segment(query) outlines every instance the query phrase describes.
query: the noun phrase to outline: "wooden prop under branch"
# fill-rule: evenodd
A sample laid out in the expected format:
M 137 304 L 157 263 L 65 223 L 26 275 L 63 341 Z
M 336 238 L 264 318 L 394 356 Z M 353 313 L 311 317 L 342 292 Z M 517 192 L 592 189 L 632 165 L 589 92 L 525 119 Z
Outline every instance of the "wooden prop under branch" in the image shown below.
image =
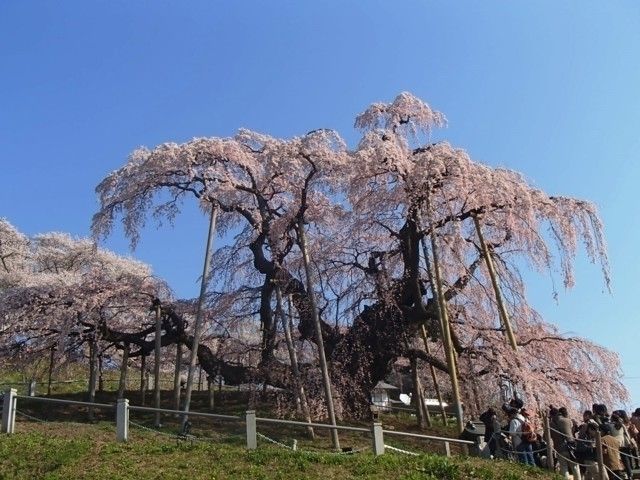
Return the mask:
M 432 231 L 430 235 L 433 257 L 433 262 L 435 281 L 435 287 L 437 294 L 439 309 L 439 313 L 447 361 L 452 387 L 454 403 L 456 410 L 458 432 L 462 432 L 464 428 L 462 407 L 460 395 L 456 364 L 450 329 L 445 297 L 443 292 L 439 262 L 437 245 L 435 235 Z
M 494 291 L 501 321 L 510 344 L 514 351 L 517 351 L 517 345 L 516 340 L 506 307 L 504 303 L 490 250 L 484 238 L 481 227 L 480 221 L 477 215 L 473 215 L 475 227 L 490 277 Z

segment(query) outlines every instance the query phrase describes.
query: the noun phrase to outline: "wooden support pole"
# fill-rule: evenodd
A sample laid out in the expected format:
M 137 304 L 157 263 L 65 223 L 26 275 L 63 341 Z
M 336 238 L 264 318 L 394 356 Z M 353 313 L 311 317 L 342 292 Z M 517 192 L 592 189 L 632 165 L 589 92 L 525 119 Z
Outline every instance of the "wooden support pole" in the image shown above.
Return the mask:
M 97 370 L 98 348 L 96 334 L 94 331 L 90 337 L 90 343 L 89 347 L 90 351 L 89 374 L 88 397 L 88 402 L 94 404 L 95 400 L 97 377 Z M 88 411 L 88 417 L 90 421 L 94 421 L 94 411 L 93 407 L 89 406 Z
M 174 410 L 180 410 L 181 388 L 181 379 L 182 357 L 182 345 L 179 341 L 176 345 L 176 356 L 174 373 L 173 396 Z
M 608 480 L 608 476 L 606 472 L 605 467 L 603 456 L 603 450 L 601 434 L 599 430 L 596 430 L 596 447 L 597 459 L 599 475 L 600 480 Z
M 449 322 L 445 298 L 442 285 L 437 244 L 434 232 L 430 234 L 433 257 L 433 262 L 435 281 L 435 287 L 437 294 L 439 306 L 439 311 L 445 349 L 452 388 L 458 431 L 461 433 L 464 429 L 464 424 L 463 413 L 458 380 L 454 348 L 452 342 Z
M 192 342 L 185 396 L 182 421 L 183 425 L 187 422 L 193 388 L 197 358 L 201 332 L 204 301 L 209 273 L 213 243 L 213 239 L 215 235 L 218 210 L 217 205 L 212 205 L 210 215 L 210 219 L 205 254 L 201 284 L 194 325 L 193 344 Z
M 117 398 L 120 399 L 124 398 L 124 393 L 126 389 L 127 376 L 128 368 L 128 363 L 130 347 L 129 343 L 124 343 L 122 362 L 120 370 L 120 378 L 118 390 Z
M 55 344 L 51 346 L 50 358 L 48 376 L 47 392 L 47 396 L 50 396 L 51 394 L 52 377 L 55 360 L 55 356 L 56 346 Z
M 213 378 L 211 376 L 207 376 L 207 386 L 208 396 L 209 410 L 213 410 L 215 405 L 214 390 L 213 384 L 214 382 Z
M 424 429 L 428 426 L 431 427 L 431 420 L 425 406 L 422 388 L 418 373 L 418 363 L 417 359 L 414 355 L 410 360 L 413 386 L 413 394 L 415 401 L 417 423 L 420 429 Z
M 513 350 L 517 352 L 517 344 L 516 340 L 506 307 L 504 303 L 495 269 L 490 251 L 485 241 L 478 216 L 474 215 L 473 218 L 476 230 L 481 247 L 482 252 L 493 287 L 500 318 L 509 342 Z
M 544 425 L 544 435 L 545 441 L 547 445 L 547 468 L 553 472 L 555 468 L 555 465 L 553 456 L 554 446 L 552 441 L 550 424 L 549 417 L 546 413 L 543 417 Z
M 280 288 L 277 285 L 275 289 L 276 295 L 276 314 L 280 321 L 283 328 L 291 366 L 292 373 L 294 378 L 294 384 L 295 398 L 299 405 L 305 419 L 308 423 L 312 423 L 311 417 L 306 394 L 302 380 L 296 353 L 295 348 L 293 343 L 292 332 L 290 328 L 290 324 L 286 317 L 282 303 L 283 301 Z M 308 427 L 307 432 L 310 438 L 314 440 L 314 431 L 312 427 Z M 291 308 L 289 308 L 289 314 L 291 314 Z
M 435 368 L 432 364 L 429 364 L 429 367 L 436 394 L 437 399 L 440 407 L 442 418 L 443 425 L 447 426 L 447 418 L 446 411 L 444 405 L 437 378 Z M 430 349 L 428 342 L 428 337 L 426 329 L 424 325 L 421 325 L 420 331 L 426 353 L 429 355 L 431 354 Z
M 328 369 L 324 347 L 324 343 L 319 315 L 316 300 L 314 294 L 309 254 L 307 248 L 306 235 L 302 218 L 297 224 L 298 230 L 299 244 L 302 254 L 305 271 L 307 293 L 309 300 L 311 312 L 313 317 L 320 364 L 322 373 L 323 383 L 326 401 L 330 424 L 336 426 L 336 421 L 331 384 Z M 337 429 L 331 429 L 332 442 L 335 450 L 340 451 L 340 444 Z
M 424 236 L 423 235 L 421 242 L 427 274 L 434 298 L 438 299 L 435 284 L 435 280 L 432 268 L 430 257 Z M 440 390 L 434 366 L 429 364 L 430 371 L 441 412 L 443 425 L 447 425 L 448 424 L 446 412 Z M 426 354 L 430 355 L 430 348 L 428 342 L 428 336 L 426 328 L 424 324 L 422 324 L 420 330 Z M 439 303 L 437 300 L 436 305 L 440 319 L 439 307 Z M 421 219 L 419 215 L 418 220 L 421 224 Z M 441 329 L 442 327 L 442 322 L 440 321 Z
M 161 347 L 162 318 L 161 313 L 161 307 L 158 300 L 155 309 L 155 335 L 154 358 L 154 406 L 159 410 L 161 402 L 160 377 Z M 161 426 L 161 413 L 156 411 L 154 423 L 156 428 Z
M 141 405 L 144 406 L 145 404 L 146 391 L 147 387 L 146 382 L 146 354 L 142 350 L 141 355 L 140 383 Z

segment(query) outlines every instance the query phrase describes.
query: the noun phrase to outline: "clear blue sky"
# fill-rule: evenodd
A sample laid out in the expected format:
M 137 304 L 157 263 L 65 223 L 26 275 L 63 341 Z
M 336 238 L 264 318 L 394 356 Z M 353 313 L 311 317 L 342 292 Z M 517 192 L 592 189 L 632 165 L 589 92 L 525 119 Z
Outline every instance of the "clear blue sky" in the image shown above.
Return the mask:
M 56 230 L 86 236 L 96 206 L 94 187 L 107 173 L 121 165 L 134 147 L 207 135 L 228 136 L 242 126 L 278 136 L 292 136 L 320 127 L 336 128 L 352 143 L 357 137 L 352 127 L 354 116 L 375 100 L 390 101 L 399 91 L 410 90 L 446 114 L 451 125 L 444 135 L 478 160 L 518 170 L 538 186 L 554 194 L 567 194 L 592 200 L 599 206 L 606 228 L 614 280 L 613 295 L 605 294 L 598 268 L 578 260 L 578 285 L 554 303 L 547 279 L 534 276 L 529 289 L 534 306 L 564 331 L 586 336 L 620 353 L 635 406 L 640 406 L 640 348 L 637 318 L 640 307 L 638 284 L 640 221 L 637 192 L 640 169 L 636 156 L 640 146 L 640 3 L 633 1 L 513 2 L 377 1 L 269 2 L 159 1 L 20 1 L 0 1 L 0 213 L 27 234 Z M 147 230 L 135 255 L 148 263 L 182 296 L 196 296 L 206 221 L 193 208 L 178 219 L 176 229 Z M 127 242 L 117 233 L 106 246 L 126 254 Z

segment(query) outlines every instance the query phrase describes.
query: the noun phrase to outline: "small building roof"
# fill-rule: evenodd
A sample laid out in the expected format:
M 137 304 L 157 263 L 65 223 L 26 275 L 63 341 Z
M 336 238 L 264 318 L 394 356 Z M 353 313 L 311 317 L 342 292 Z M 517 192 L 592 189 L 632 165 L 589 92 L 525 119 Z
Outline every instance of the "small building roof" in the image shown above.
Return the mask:
M 383 381 L 380 381 L 375 385 L 374 390 L 380 389 L 378 390 L 398 390 L 399 388 Z

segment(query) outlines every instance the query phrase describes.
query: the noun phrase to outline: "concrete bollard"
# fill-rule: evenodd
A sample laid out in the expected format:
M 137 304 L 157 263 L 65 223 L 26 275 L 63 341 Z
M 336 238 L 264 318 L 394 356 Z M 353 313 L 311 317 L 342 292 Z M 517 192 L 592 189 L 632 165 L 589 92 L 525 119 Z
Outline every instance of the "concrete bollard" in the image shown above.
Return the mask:
M 129 420 L 129 399 L 118 399 L 116 409 L 116 438 L 118 442 L 128 442 Z
M 385 448 L 384 443 L 382 423 L 378 422 L 374 422 L 372 426 L 373 451 L 375 456 L 378 456 L 384 454 Z
M 36 380 L 31 380 L 28 385 L 28 396 L 32 397 L 36 396 Z
M 16 403 L 17 401 L 16 395 L 18 390 L 14 389 L 9 389 L 5 392 L 3 405 L 2 416 L 1 432 L 10 434 L 14 433 L 15 429 Z
M 256 418 L 256 414 L 255 410 L 246 411 L 246 433 L 247 449 L 251 450 L 255 450 L 257 447 L 257 435 Z

